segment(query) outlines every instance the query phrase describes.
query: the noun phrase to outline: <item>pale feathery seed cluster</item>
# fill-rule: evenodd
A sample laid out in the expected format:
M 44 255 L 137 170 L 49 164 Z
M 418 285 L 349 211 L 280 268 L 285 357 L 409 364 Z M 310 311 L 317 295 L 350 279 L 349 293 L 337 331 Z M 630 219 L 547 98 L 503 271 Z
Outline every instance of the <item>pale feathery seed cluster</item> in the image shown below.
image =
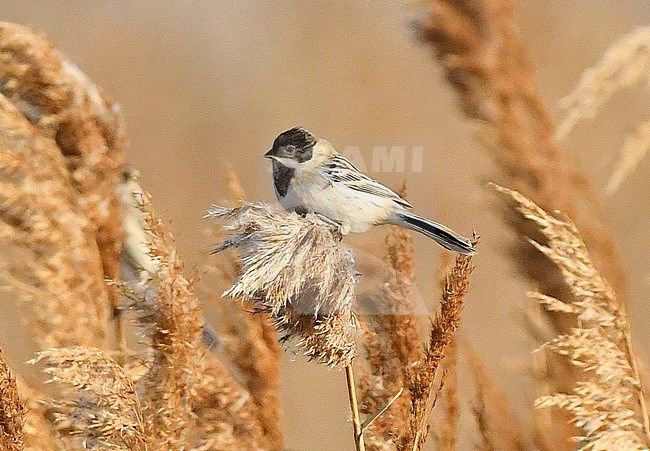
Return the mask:
M 31 363 L 43 363 L 45 367 L 44 371 L 50 375 L 50 382 L 62 383 L 77 390 L 72 401 L 54 401 L 53 406 L 57 409 L 55 416 L 58 423 L 65 422 L 71 436 L 80 438 L 78 442 L 73 441 L 70 445 L 93 449 L 118 449 L 148 450 L 148 438 L 146 434 L 143 417 L 134 382 L 116 362 L 105 352 L 98 349 L 80 347 L 70 348 L 53 348 L 39 353 Z
M 294 339 L 307 356 L 327 365 L 344 366 L 349 365 L 356 354 L 355 338 L 356 322 L 352 307 L 357 276 L 351 251 L 340 244 L 341 237 L 338 226 L 314 214 L 303 216 L 274 209 L 264 204 L 245 204 L 238 208 L 231 209 L 215 207 L 209 211 L 207 218 L 220 221 L 232 221 L 228 227 L 232 234 L 221 244 L 215 248 L 216 252 L 229 248 L 238 249 L 242 270 L 236 282 L 225 294 L 233 298 L 240 298 L 249 302 L 261 313 L 268 313 L 280 334 L 286 339 Z
M 629 326 L 624 312 L 607 282 L 602 278 L 594 266 L 584 243 L 574 225 L 567 219 L 559 219 L 549 214 L 519 193 L 496 186 L 497 190 L 508 195 L 515 200 L 522 215 L 536 223 L 548 241 L 547 245 L 533 244 L 559 267 L 573 298 L 569 303 L 538 293 L 533 293 L 529 296 L 551 311 L 572 315 L 577 319 L 576 326 L 552 339 L 543 346 L 569 358 L 570 362 L 584 373 L 584 379 L 576 382 L 572 391 L 539 397 L 536 401 L 536 407 L 557 407 L 565 409 L 573 416 L 574 423 L 583 433 L 575 438 L 581 450 L 641 450 L 650 447 L 648 415 L 642 382 L 631 349 Z
M 565 117 L 557 128 L 556 136 L 561 139 L 568 135 L 579 121 L 592 118 L 601 110 L 603 106 L 616 92 L 631 86 L 645 78 L 650 84 L 650 27 L 641 27 L 625 36 L 609 48 L 598 63 L 593 67 L 583 72 L 580 80 L 574 90 L 562 100 L 561 105 L 566 111 Z

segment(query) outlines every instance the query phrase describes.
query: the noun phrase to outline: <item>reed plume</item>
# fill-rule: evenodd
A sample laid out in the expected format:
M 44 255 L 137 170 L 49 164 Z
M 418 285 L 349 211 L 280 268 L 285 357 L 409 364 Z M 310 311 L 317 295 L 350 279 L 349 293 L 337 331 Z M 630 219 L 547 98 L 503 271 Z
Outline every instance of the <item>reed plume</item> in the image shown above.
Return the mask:
M 0 71 L 3 81 L 1 91 L 20 111 L 38 131 L 55 142 L 65 160 L 70 182 L 78 194 L 79 206 L 96 228 L 96 241 L 102 256 L 107 278 L 114 278 L 117 273 L 117 267 L 121 229 L 121 224 L 115 187 L 124 165 L 125 138 L 121 115 L 118 107 L 75 65 L 69 61 L 45 38 L 24 26 L 3 22 L 0 26 Z
M 213 283 L 204 290 L 208 299 L 213 299 L 219 313 L 220 323 L 219 333 L 220 345 L 219 349 L 228 363 L 235 367 L 235 373 L 252 397 L 257 408 L 256 412 L 264 433 L 273 449 L 281 449 L 283 445 L 283 435 L 280 402 L 280 377 L 279 368 L 282 352 L 278 342 L 278 335 L 267 314 L 251 314 L 255 307 L 250 303 L 242 301 L 241 303 L 223 302 L 220 292 L 216 291 Z M 216 275 L 221 283 L 228 287 L 233 285 L 242 268 L 235 251 L 231 249 L 222 252 L 205 266 L 205 272 Z M 228 202 L 240 207 L 247 196 L 235 171 L 229 167 L 227 172 L 228 186 Z M 222 228 L 212 228 L 212 238 L 220 241 L 225 238 Z
M 577 229 L 571 221 L 552 216 L 522 195 L 514 191 L 497 188 L 514 199 L 522 216 L 536 224 L 547 239 L 548 244 L 544 245 L 532 241 L 533 245 L 559 268 L 567 285 L 572 290 L 573 300 L 567 303 L 541 293 L 531 293 L 530 297 L 544 306 L 547 310 L 575 317 L 578 325 L 543 345 L 562 355 L 567 356 L 571 363 L 584 373 L 584 380 L 578 381 L 570 392 L 538 397 L 536 407 L 556 406 L 567 410 L 573 416 L 576 426 L 582 430 L 583 435 L 574 437 L 582 450 L 612 449 L 647 449 L 650 444 L 650 425 L 644 388 L 632 349 L 630 329 L 625 312 L 610 286 L 597 270 Z
M 500 175 L 497 179 L 501 184 L 517 190 L 548 210 L 560 210 L 573 217 L 579 228 L 585 230 L 585 238 L 597 266 L 624 299 L 626 279 L 602 205 L 602 201 L 586 178 L 568 166 L 555 138 L 553 124 L 537 90 L 530 58 L 516 31 L 512 2 L 508 0 L 468 0 L 459 2 L 448 0 L 430 0 L 425 2 L 426 14 L 414 24 L 420 42 L 430 46 L 445 71 L 447 79 L 458 94 L 466 116 L 478 124 L 479 137 L 496 162 Z M 544 291 L 562 298 L 570 295 L 558 271 L 524 240 L 520 239 L 512 250 L 512 254 L 519 267 L 525 270 L 530 279 L 539 284 Z M 535 230 L 517 216 L 512 205 L 506 205 L 504 211 L 506 222 L 516 233 L 518 237 L 533 236 L 543 241 L 543 236 L 534 236 Z
M 469 288 L 469 277 L 473 271 L 472 256 L 458 255 L 453 266 L 446 276 L 440 301 L 441 309 L 433 318 L 432 327 L 423 357 L 413 365 L 413 369 L 409 376 L 407 388 L 410 393 L 411 403 L 409 425 L 404 436 L 400 437 L 398 444 L 398 450 L 420 450 L 428 438 L 430 427 L 429 420 L 433 406 L 432 394 L 437 372 L 455 333 L 459 325 L 466 295 Z M 475 235 L 473 242 L 474 246 L 479 241 Z
M 538 92 L 529 56 L 517 33 L 512 4 L 510 0 L 468 0 L 464 1 L 430 0 L 425 3 L 425 13 L 414 25 L 420 41 L 431 48 L 445 71 L 448 81 L 458 94 L 465 115 L 477 124 L 481 141 L 495 161 L 500 175 L 494 177 L 499 183 L 517 190 L 548 211 L 559 210 L 573 218 L 584 237 L 595 265 L 619 295 L 616 299 L 622 302 L 626 299 L 625 274 L 607 219 L 607 214 L 600 196 L 587 178 L 568 165 L 556 139 L 554 126 Z M 546 239 L 537 228 L 518 214 L 514 203 L 505 197 L 501 211 L 508 226 L 515 232 L 517 239 L 509 252 L 517 268 L 524 272 L 539 290 L 561 300 L 570 302 L 573 295 L 556 266 L 527 241 L 527 236 L 544 245 Z M 540 433 L 543 441 L 548 440 L 556 449 L 565 449 L 568 437 L 574 433 L 566 428 L 568 418 L 556 414 Z M 563 360 L 548 358 L 548 369 L 554 374 L 552 390 L 565 390 L 582 376 Z M 552 326 L 565 332 L 575 325 L 574 318 L 547 311 Z
M 91 449 L 121 449 L 144 450 L 148 449 L 149 438 L 146 434 L 143 417 L 134 382 L 116 362 L 102 350 L 80 347 L 54 348 L 39 353 L 32 363 L 44 363 L 45 371 L 51 377 L 50 381 L 67 385 L 76 389 L 71 400 L 58 400 L 53 402 L 55 423 L 66 429 L 65 433 L 72 438 L 78 437 L 78 441 L 71 441 L 69 445 Z
M 151 352 L 147 359 L 147 371 L 137 383 L 142 393 L 142 407 L 147 423 L 147 430 L 152 436 L 152 447 L 177 448 L 192 444 L 198 448 L 227 443 L 233 446 L 248 448 L 265 447 L 266 442 L 255 414 L 255 408 L 247 393 L 203 345 L 198 300 L 195 295 L 193 283 L 183 276 L 183 263 L 175 248 L 173 237 L 155 215 L 148 195 L 142 194 L 141 207 L 149 238 L 149 254 L 157 263 L 155 272 L 149 274 L 143 289 L 122 285 L 123 291 L 130 299 L 129 307 L 146 336 Z
M 444 408 L 443 417 L 440 423 L 438 431 L 432 430 L 432 434 L 436 441 L 436 449 L 443 451 L 452 451 L 457 449 L 458 431 L 460 416 L 460 399 L 458 381 L 458 367 L 457 363 L 458 351 L 457 347 L 458 337 L 454 336 L 448 346 L 445 358 L 443 362 L 444 388 L 440 393 L 444 402 Z M 439 399 L 436 405 L 440 405 Z
M 371 416 L 389 404 L 392 398 L 406 386 L 407 372 L 412 363 L 421 360 L 423 353 L 423 336 L 420 328 L 419 319 L 416 315 L 412 296 L 414 280 L 413 243 L 412 233 L 407 229 L 391 226 L 386 239 L 387 252 L 385 260 L 389 269 L 381 289 L 359 300 L 360 305 L 366 313 L 360 316 L 364 357 L 360 364 L 363 370 L 359 379 L 359 385 L 361 398 L 360 409 L 363 414 Z M 406 391 L 390 404 L 389 408 L 366 429 L 366 444 L 369 449 L 383 449 L 394 447 L 396 438 L 402 436 L 405 432 L 410 411 L 410 393 Z M 399 191 L 400 196 L 406 199 L 406 187 L 404 184 Z
M 225 294 L 234 298 L 240 298 L 250 302 L 260 312 L 268 313 L 284 340 L 293 339 L 308 357 L 332 366 L 348 366 L 356 354 L 354 339 L 356 327 L 352 306 L 356 276 L 353 257 L 350 251 L 339 244 L 341 237 L 338 227 L 312 214 L 302 218 L 294 213 L 273 210 L 263 204 L 245 204 L 235 209 L 216 207 L 208 212 L 208 217 L 215 220 L 231 220 L 233 234 L 221 244 L 214 248 L 214 253 L 231 247 L 240 250 L 241 273 L 236 282 Z
M 4 283 L 13 288 L 25 299 L 34 318 L 33 329 L 41 348 L 81 345 L 102 346 L 106 339 L 106 315 L 108 307 L 108 297 L 99 249 L 94 239 L 94 227 L 79 205 L 60 149 L 38 131 L 4 96 L 0 96 L 0 157 L 2 161 L 0 205 L 0 237 L 20 251 L 21 258 L 15 259 L 10 272 L 4 273 Z
M 54 299 L 51 303 L 79 310 L 76 324 L 62 324 L 52 327 L 52 321 L 66 322 L 65 317 L 56 311 L 56 306 L 35 309 L 41 313 L 39 338 L 44 341 L 42 347 L 75 345 L 104 346 L 106 338 L 106 316 L 110 307 L 117 311 L 117 292 L 105 286 L 103 279 L 115 279 L 118 274 L 118 260 L 121 244 L 121 222 L 115 188 L 123 165 L 125 142 L 121 116 L 115 104 L 74 65 L 70 62 L 43 37 L 24 26 L 3 22 L 0 26 L 0 92 L 2 96 L 2 160 L 4 191 L 4 223 L 15 231 L 5 230 L 7 238 L 18 245 L 41 253 L 33 256 L 30 271 L 35 277 L 26 281 L 25 268 L 16 268 L 10 284 L 18 288 L 29 298 L 35 300 L 50 296 Z M 49 237 L 43 236 L 50 226 L 60 232 Z M 56 266 L 72 269 L 64 275 Z M 116 324 L 118 340 L 122 334 L 121 327 Z M 79 296 L 77 300 L 69 302 L 70 296 Z M 70 293 L 61 293 L 67 286 Z M 41 246 L 25 244 L 40 242 Z M 72 239 L 63 238 L 69 232 Z M 97 271 L 102 277 L 93 277 Z
M 634 85 L 644 79 L 648 79 L 650 72 L 650 27 L 640 27 L 621 38 L 607 50 L 599 62 L 593 67 L 585 71 L 574 90 L 562 100 L 561 105 L 565 111 L 565 117 L 557 128 L 556 135 L 560 140 L 567 135 L 579 121 L 593 118 L 616 92 Z
M 650 77 L 650 27 L 639 27 L 610 46 L 601 59 L 595 66 L 585 71 L 574 90 L 561 101 L 561 105 L 565 111 L 565 116 L 556 130 L 556 136 L 561 140 L 582 120 L 593 119 L 616 92 L 632 86 Z M 627 136 L 620 152 L 620 157 L 605 188 L 606 192 L 610 194 L 616 191 L 627 176 L 631 174 L 650 148 L 650 120 L 646 118 L 636 126 L 634 131 Z
M 627 136 L 621 149 L 619 159 L 606 185 L 606 192 L 610 194 L 616 192 L 626 178 L 633 173 L 636 168 L 646 155 L 650 147 L 650 117 L 645 119 L 637 125 L 634 131 Z

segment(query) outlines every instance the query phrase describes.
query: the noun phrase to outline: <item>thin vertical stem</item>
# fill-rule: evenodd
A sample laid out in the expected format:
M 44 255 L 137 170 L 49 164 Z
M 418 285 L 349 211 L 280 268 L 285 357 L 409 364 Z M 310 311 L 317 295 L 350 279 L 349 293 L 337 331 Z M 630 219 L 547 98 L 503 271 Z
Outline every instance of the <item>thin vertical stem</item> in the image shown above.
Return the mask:
M 352 415 L 355 444 L 356 451 L 365 451 L 365 446 L 358 405 L 352 365 L 350 363 L 345 369 L 346 379 L 349 399 Z
M 114 291 L 111 296 L 112 310 L 112 319 L 114 324 L 115 342 L 116 350 L 118 351 L 115 360 L 121 365 L 125 365 L 127 358 L 127 345 L 126 336 L 124 332 L 122 309 L 121 305 L 119 303 L 118 296 Z
M 623 322 L 624 340 L 625 350 L 635 378 L 638 384 L 637 389 L 637 395 L 641 414 L 643 422 L 643 428 L 647 443 L 650 444 L 650 418 L 646 401 L 646 395 L 645 390 L 636 359 L 632 350 L 631 335 L 629 331 L 629 326 L 626 317 Z

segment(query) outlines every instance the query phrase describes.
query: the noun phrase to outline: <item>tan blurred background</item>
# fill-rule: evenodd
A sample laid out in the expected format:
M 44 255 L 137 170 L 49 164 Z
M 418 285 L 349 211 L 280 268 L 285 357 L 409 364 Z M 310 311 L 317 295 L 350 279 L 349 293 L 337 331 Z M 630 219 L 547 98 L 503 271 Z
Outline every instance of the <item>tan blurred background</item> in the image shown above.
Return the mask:
M 415 209 L 468 235 L 475 228 L 483 236 L 472 286 L 461 329 L 487 360 L 490 368 L 507 392 L 514 411 L 528 419 L 533 396 L 526 371 L 533 345 L 516 319 L 528 288 L 503 253 L 509 234 L 491 209 L 491 195 L 481 188 L 492 169 L 483 150 L 472 138 L 472 127 L 464 121 L 454 96 L 427 49 L 416 44 L 408 24 L 416 9 L 397 1 L 120 1 L 4 0 L 0 19 L 26 24 L 43 32 L 74 62 L 121 104 L 130 134 L 129 161 L 141 171 L 144 187 L 152 193 L 159 214 L 169 221 L 189 267 L 203 263 L 210 241 L 205 237 L 203 215 L 211 203 L 225 200 L 227 165 L 234 167 L 251 200 L 274 201 L 267 162 L 261 156 L 278 133 L 294 125 L 303 125 L 341 148 L 358 148 L 370 170 L 375 146 L 406 146 L 406 170 L 371 174 L 394 188 L 406 179 Z M 515 1 L 521 32 L 536 66 L 541 90 L 555 118 L 562 117 L 557 102 L 574 86 L 583 70 L 596 62 L 611 42 L 638 26 L 650 24 L 650 4 L 646 0 L 574 1 L 542 1 Z M 349 449 L 352 445 L 343 374 L 287 355 L 282 372 L 287 448 L 304 450 Z M 613 227 L 630 274 L 631 316 L 637 341 L 642 349 L 650 350 L 650 334 L 646 329 L 650 296 L 650 159 L 646 159 L 609 203 Z M 636 87 L 615 96 L 595 121 L 579 125 L 563 146 L 570 157 L 602 189 L 610 173 L 625 133 L 648 112 L 648 87 Z M 30 358 L 29 336 L 20 328 L 18 309 L 4 301 L 0 338 L 15 363 Z M 420 236 L 416 240 L 418 290 L 428 302 L 438 294 L 434 277 L 440 255 L 435 245 Z M 348 244 L 380 257 L 384 229 L 348 240 Z M 422 172 L 409 170 L 413 147 L 423 147 Z M 463 430 L 463 447 L 471 448 L 473 433 Z

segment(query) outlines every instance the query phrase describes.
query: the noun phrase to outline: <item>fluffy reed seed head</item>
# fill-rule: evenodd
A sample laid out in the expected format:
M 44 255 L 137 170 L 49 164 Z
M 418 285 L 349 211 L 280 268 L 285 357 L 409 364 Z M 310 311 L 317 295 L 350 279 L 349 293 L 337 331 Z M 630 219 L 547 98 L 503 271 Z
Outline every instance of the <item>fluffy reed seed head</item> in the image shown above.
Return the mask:
M 349 365 L 356 353 L 354 338 L 356 327 L 352 305 L 357 277 L 352 252 L 340 244 L 341 236 L 337 226 L 314 214 L 303 217 L 296 214 L 273 209 L 266 205 L 245 203 L 242 207 L 233 209 L 214 207 L 206 216 L 212 219 L 232 221 L 228 228 L 233 233 L 228 239 L 215 248 L 215 252 L 228 248 L 238 248 L 242 269 L 236 282 L 225 294 L 233 298 L 240 298 L 251 302 L 258 311 L 269 313 L 278 331 L 287 339 L 295 339 L 306 355 L 328 365 Z
M 151 446 L 167 449 L 270 449 L 256 414 L 256 408 L 247 391 L 238 384 L 219 360 L 203 346 L 202 326 L 198 299 L 194 290 L 194 284 L 183 275 L 184 264 L 175 247 L 174 238 L 154 212 L 149 195 L 137 187 L 124 187 L 125 193 L 136 194 L 127 196 L 126 210 L 132 210 L 137 205 L 139 214 L 132 218 L 137 233 L 127 240 L 126 252 L 133 268 L 138 271 L 146 267 L 142 277 L 134 279 L 131 285 L 125 283 L 119 284 L 125 296 L 130 299 L 129 307 L 135 314 L 137 324 L 141 329 L 148 345 L 147 371 L 137 382 L 141 396 L 146 429 L 151 436 Z M 143 245 L 148 251 L 143 254 Z
M 0 95 L 0 229 L 0 238 L 25 252 L 16 261 L 13 272 L 3 271 L 2 276 L 6 285 L 16 289 L 33 306 L 35 335 L 43 347 L 84 345 L 100 347 L 106 334 L 107 293 L 99 250 L 95 239 L 93 226 L 80 207 L 76 193 L 68 177 L 65 160 L 57 146 L 38 131 L 4 96 Z
M 145 433 L 143 419 L 134 383 L 114 360 L 103 351 L 97 349 L 82 347 L 56 348 L 41 352 L 31 363 L 45 363 L 44 371 L 51 376 L 50 382 L 62 383 L 77 390 L 71 401 L 56 401 L 52 404 L 59 410 L 56 414 L 58 422 L 65 422 L 73 435 L 80 436 L 82 447 L 90 449 L 124 449 L 143 450 L 147 448 L 148 439 Z

